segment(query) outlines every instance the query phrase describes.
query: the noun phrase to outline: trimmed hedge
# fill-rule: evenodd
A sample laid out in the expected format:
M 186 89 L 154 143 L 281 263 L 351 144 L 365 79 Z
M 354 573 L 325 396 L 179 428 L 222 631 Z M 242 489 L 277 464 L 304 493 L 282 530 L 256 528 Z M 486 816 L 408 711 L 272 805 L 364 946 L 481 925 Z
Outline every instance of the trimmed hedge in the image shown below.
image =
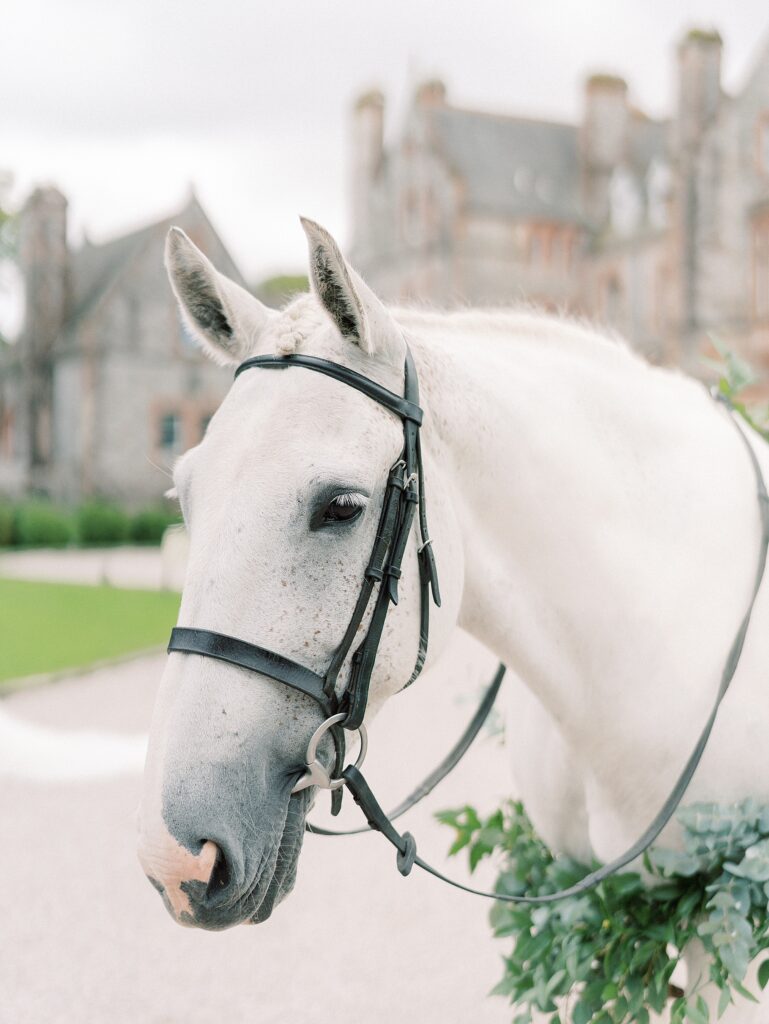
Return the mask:
M 136 513 L 131 519 L 129 533 L 130 540 L 137 543 L 159 544 L 167 527 L 181 522 L 180 516 L 163 507 L 148 507 Z
M 15 510 L 13 531 L 15 543 L 21 546 L 38 546 L 65 547 L 75 539 L 75 533 L 73 519 L 70 513 L 44 501 L 30 501 L 17 506 Z
M 0 548 L 17 547 L 62 547 L 70 545 L 88 546 L 113 545 L 129 542 L 140 544 L 159 544 L 167 526 L 181 522 L 180 515 L 169 506 L 149 506 L 132 514 L 111 503 L 96 500 L 85 503 L 72 511 L 41 499 L 35 499 L 14 504 L 0 500 Z
M 126 541 L 129 535 L 130 522 L 127 514 L 116 506 L 100 502 L 89 502 L 79 507 L 76 512 L 77 534 L 80 545 L 95 545 L 116 544 Z
M 0 547 L 9 546 L 14 542 L 15 528 L 15 514 L 14 509 L 11 505 L 5 504 L 0 504 Z

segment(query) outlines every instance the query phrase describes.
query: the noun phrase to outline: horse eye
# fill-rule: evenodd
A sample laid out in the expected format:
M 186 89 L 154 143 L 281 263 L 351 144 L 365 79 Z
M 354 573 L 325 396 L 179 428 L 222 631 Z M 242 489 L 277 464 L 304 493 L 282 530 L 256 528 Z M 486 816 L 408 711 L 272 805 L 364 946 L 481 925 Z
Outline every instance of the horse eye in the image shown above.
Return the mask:
M 348 493 L 339 495 L 332 499 L 323 511 L 322 522 L 326 524 L 345 523 L 351 522 L 359 517 L 365 506 L 365 501 L 361 495 Z

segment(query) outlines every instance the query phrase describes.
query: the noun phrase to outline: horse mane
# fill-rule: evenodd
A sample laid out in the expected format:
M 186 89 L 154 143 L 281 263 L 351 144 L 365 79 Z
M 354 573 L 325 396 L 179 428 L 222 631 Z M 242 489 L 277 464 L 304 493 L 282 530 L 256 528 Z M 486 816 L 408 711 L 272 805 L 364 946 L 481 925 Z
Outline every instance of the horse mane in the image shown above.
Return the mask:
M 392 314 L 406 329 L 431 331 L 437 329 L 463 335 L 475 332 L 482 333 L 488 337 L 498 337 L 513 340 L 518 338 L 567 347 L 572 353 L 576 344 L 595 350 L 596 354 L 605 354 L 607 358 L 617 358 L 645 365 L 649 365 L 642 355 L 632 348 L 625 339 L 606 325 L 594 323 L 588 317 L 564 312 L 553 313 L 534 304 L 522 302 L 511 306 L 478 308 L 464 307 L 453 310 L 442 310 L 414 306 L 389 308 Z
M 508 343 L 518 340 L 562 348 L 570 357 L 580 354 L 628 369 L 673 373 L 680 377 L 680 371 L 652 364 L 628 343 L 626 339 L 606 325 L 596 323 L 586 316 L 545 310 L 533 303 L 521 302 L 510 306 L 490 307 L 463 307 L 447 309 L 429 305 L 387 305 L 389 312 L 407 333 L 461 337 L 470 339 L 474 334 Z M 297 352 L 301 345 L 328 317 L 313 293 L 301 293 L 289 301 L 281 310 L 275 333 L 270 340 L 283 355 Z

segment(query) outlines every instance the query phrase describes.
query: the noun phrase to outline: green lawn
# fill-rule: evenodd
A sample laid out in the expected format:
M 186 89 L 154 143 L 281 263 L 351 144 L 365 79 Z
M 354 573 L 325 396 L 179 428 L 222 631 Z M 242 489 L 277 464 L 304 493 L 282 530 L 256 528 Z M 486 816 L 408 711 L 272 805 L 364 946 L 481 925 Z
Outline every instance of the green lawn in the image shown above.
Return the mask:
M 46 583 L 0 579 L 0 680 L 54 671 L 87 664 L 164 643 L 176 619 L 180 599 L 177 593 L 117 589 L 112 587 Z

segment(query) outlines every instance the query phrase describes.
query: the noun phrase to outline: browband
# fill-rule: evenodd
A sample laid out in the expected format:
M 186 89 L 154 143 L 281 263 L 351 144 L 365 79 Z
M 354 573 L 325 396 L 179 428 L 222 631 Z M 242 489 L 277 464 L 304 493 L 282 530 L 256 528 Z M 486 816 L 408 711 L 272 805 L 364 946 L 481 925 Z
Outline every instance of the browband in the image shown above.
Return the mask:
M 264 355 L 249 358 L 239 365 L 235 372 L 235 379 L 245 370 L 256 367 L 271 369 L 285 369 L 289 367 L 301 367 L 320 372 L 361 392 L 395 413 L 404 420 L 410 420 L 420 427 L 423 420 L 423 411 L 419 405 L 390 391 L 372 380 L 340 364 L 313 356 L 293 354 L 284 356 Z

